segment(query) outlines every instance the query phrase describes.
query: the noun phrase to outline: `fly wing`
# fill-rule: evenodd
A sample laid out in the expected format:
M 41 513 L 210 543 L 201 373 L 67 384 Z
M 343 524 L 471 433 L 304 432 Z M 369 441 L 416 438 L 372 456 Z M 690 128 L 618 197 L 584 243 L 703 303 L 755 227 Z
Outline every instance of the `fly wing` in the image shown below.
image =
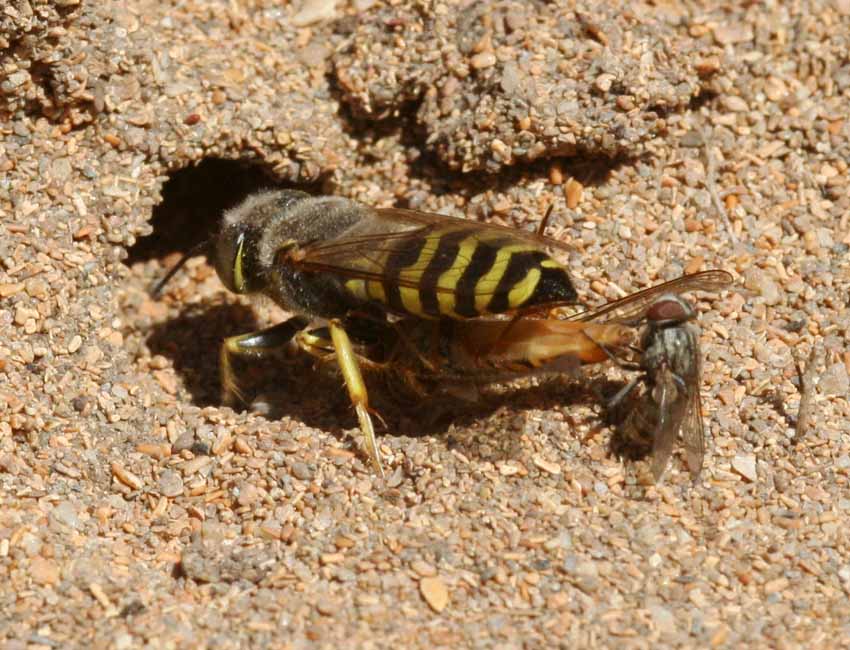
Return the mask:
M 617 300 L 608 303 L 597 309 L 583 312 L 570 316 L 570 320 L 590 321 L 603 323 L 613 321 L 630 325 L 635 325 L 644 319 L 647 310 L 659 297 L 665 294 L 679 294 L 694 290 L 717 291 L 731 284 L 733 280 L 732 276 L 727 272 L 722 270 L 708 270 L 702 272 L 686 275 L 664 283 L 636 292 Z
M 669 463 L 673 448 L 684 419 L 688 405 L 687 395 L 682 390 L 676 377 L 667 367 L 661 370 L 651 397 L 656 399 L 656 406 L 658 410 L 657 426 L 654 434 L 651 469 L 656 481 L 660 480 Z
M 687 392 L 686 409 L 682 426 L 682 432 L 687 462 L 691 475 L 695 479 L 699 476 L 702 467 L 705 451 L 704 425 L 702 415 L 700 393 L 697 385 Z

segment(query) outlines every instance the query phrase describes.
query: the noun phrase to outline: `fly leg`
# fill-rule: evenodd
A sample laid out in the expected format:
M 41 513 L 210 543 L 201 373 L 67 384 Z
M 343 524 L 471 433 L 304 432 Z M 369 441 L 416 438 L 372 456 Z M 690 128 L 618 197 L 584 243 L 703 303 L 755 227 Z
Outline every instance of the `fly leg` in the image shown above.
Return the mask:
M 232 365 L 232 355 L 249 356 L 259 358 L 266 356 L 282 348 L 290 342 L 297 333 L 308 325 L 309 321 L 303 317 L 297 316 L 276 325 L 259 331 L 225 338 L 220 350 L 220 377 L 222 392 L 222 401 L 225 405 L 232 406 L 238 402 L 246 403 L 245 398 L 238 385 Z
M 637 377 L 632 379 L 613 396 L 608 401 L 606 407 L 609 411 L 618 408 L 626 397 L 631 394 L 638 384 L 646 379 L 643 377 Z
M 363 380 L 358 361 L 358 356 L 355 352 L 348 335 L 339 322 L 335 320 L 330 320 L 329 327 L 331 339 L 338 363 L 352 403 L 357 414 L 361 430 L 365 440 L 366 450 L 377 472 L 383 477 L 384 475 L 372 422 L 369 412 L 367 389 Z

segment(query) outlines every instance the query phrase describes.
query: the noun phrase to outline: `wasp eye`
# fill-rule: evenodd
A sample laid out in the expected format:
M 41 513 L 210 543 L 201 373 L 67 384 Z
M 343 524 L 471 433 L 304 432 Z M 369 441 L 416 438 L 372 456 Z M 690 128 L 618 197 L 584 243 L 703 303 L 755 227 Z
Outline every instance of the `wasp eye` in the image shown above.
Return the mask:
M 228 290 L 238 293 L 245 292 L 245 270 L 244 257 L 245 231 L 234 227 L 227 227 L 220 233 L 216 247 L 215 266 L 218 275 L 222 282 Z
M 232 275 L 233 279 L 233 290 L 238 293 L 244 292 L 245 288 L 244 263 L 244 256 L 243 256 L 245 240 L 245 233 L 241 232 L 236 240 L 236 251 L 232 266 L 233 271 Z

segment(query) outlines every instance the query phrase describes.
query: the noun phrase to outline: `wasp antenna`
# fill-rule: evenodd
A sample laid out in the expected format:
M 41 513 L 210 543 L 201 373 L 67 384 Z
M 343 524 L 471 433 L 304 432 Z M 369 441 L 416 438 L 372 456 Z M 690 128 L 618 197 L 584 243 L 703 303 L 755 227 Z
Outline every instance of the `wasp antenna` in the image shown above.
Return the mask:
M 149 295 L 153 298 L 158 298 L 166 285 L 170 280 L 186 263 L 190 258 L 206 250 L 209 244 L 209 240 L 205 240 L 194 246 L 182 256 L 180 260 L 168 271 L 164 277 L 155 283 L 153 287 L 149 290 Z
M 545 231 L 547 227 L 552 213 L 554 208 L 554 202 L 549 204 L 549 206 L 545 214 L 538 227 L 537 235 L 542 237 L 545 236 Z

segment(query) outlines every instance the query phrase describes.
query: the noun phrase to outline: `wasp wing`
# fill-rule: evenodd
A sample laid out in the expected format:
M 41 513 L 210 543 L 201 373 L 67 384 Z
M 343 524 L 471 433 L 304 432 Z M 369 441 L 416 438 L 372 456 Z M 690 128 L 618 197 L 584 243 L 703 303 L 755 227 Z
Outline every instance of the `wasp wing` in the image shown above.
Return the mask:
M 358 279 L 379 284 L 381 297 L 368 296 L 380 302 L 390 302 L 385 295 L 398 288 L 424 289 L 435 294 L 455 294 L 455 303 L 481 305 L 498 292 L 506 293 L 512 285 L 499 281 L 509 273 L 514 255 L 526 256 L 529 266 L 550 259 L 546 249 L 568 250 L 567 245 L 534 233 L 435 214 L 397 208 L 370 210 L 340 236 L 303 245 L 292 263 L 304 271 L 327 273 L 345 279 Z M 559 266 L 560 279 L 552 291 L 553 304 L 574 302 L 575 293 L 564 269 Z M 481 309 L 476 312 L 470 307 L 466 316 L 477 316 Z M 511 309 L 504 308 L 490 311 L 500 313 Z M 474 281 L 461 282 L 464 275 Z
M 384 280 L 393 269 L 388 269 L 386 256 L 391 254 L 398 260 L 408 260 L 412 256 L 421 252 L 422 244 L 432 237 L 456 233 L 473 237 L 477 242 L 495 246 L 524 245 L 531 249 L 543 251 L 547 249 L 570 250 L 566 244 L 534 233 L 496 224 L 487 224 L 449 216 L 399 208 L 372 209 L 367 217 L 340 237 L 303 246 L 299 267 L 306 270 L 336 273 L 346 277 L 380 280 Z M 424 271 L 414 263 L 404 267 L 409 276 Z M 403 278 L 398 281 L 404 286 L 415 286 L 415 282 Z
M 722 289 L 732 283 L 733 279 L 731 275 L 725 271 L 719 270 L 708 270 L 688 275 L 682 276 L 673 280 L 636 292 L 617 300 L 608 303 L 599 308 L 571 315 L 568 320 L 590 321 L 603 323 L 613 321 L 624 324 L 635 325 L 644 319 L 647 310 L 659 297 L 665 294 L 679 294 L 693 290 L 716 291 Z

